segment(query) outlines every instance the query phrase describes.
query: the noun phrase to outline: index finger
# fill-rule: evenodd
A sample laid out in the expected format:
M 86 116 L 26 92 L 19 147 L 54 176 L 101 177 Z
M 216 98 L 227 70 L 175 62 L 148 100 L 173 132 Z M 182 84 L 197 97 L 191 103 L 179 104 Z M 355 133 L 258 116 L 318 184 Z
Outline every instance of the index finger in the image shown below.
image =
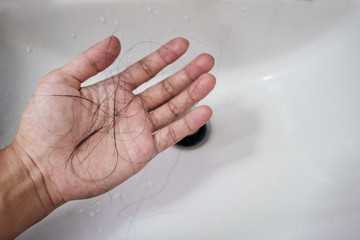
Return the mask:
M 176 38 L 159 47 L 159 49 L 135 63 L 130 66 L 122 72 L 118 74 L 119 79 L 121 79 L 131 91 L 137 88 L 137 87 L 151 79 L 164 68 L 168 65 L 172 63 L 182 56 L 187 50 L 189 46 L 189 42 L 183 38 Z

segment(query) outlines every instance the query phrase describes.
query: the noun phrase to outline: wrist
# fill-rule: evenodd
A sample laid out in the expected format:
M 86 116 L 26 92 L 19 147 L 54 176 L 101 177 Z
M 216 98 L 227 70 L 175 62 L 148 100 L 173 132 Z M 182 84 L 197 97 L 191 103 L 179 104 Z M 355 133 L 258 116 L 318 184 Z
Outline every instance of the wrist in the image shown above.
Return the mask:
M 37 165 L 22 149 L 15 141 L 12 144 L 4 149 L 0 150 L 0 231 L 0 235 L 6 239 L 12 239 L 37 222 L 44 218 L 58 206 L 62 204 L 54 202 L 49 193 L 44 176 L 41 170 Z

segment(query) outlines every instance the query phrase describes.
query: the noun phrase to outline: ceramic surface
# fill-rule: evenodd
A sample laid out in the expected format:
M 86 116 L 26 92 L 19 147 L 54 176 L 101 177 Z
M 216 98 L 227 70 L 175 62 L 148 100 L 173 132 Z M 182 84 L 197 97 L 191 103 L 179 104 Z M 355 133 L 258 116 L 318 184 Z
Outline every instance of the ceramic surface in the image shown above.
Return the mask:
M 360 203 L 360 3 L 356 1 L 204 1 L 68 1 L 54 0 L 50 1 L 0 1 L 0 122 L 0 144 L 5 147 L 14 136 L 20 116 L 41 76 L 65 63 L 92 44 L 112 34 L 118 36 L 122 43 L 123 55 L 111 68 L 89 81 L 95 82 L 123 68 L 173 37 L 182 36 L 191 40 L 190 51 L 180 61 L 160 74 L 156 81 L 181 67 L 200 52 L 209 52 L 217 59 L 213 72 L 218 78 L 216 89 L 203 103 L 213 106 L 214 115 L 211 121 L 212 132 L 206 144 L 197 149 L 186 151 L 172 148 L 159 155 L 140 173 L 109 193 L 93 199 L 71 202 L 58 209 L 44 220 L 22 234 L 18 239 L 109 239 L 240 239 L 245 240 L 268 239 L 360 239 Z

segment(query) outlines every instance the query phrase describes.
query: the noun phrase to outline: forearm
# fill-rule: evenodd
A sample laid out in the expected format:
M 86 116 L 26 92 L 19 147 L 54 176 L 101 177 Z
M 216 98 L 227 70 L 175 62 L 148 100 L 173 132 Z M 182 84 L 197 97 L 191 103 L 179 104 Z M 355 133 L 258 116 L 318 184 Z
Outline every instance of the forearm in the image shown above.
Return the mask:
M 46 186 L 41 174 L 34 164 L 27 162 L 26 164 L 21 158 L 23 153 L 19 152 L 13 144 L 0 151 L 0 235 L 0 239 L 13 239 L 16 237 L 28 228 L 48 215 L 55 207 L 47 193 Z

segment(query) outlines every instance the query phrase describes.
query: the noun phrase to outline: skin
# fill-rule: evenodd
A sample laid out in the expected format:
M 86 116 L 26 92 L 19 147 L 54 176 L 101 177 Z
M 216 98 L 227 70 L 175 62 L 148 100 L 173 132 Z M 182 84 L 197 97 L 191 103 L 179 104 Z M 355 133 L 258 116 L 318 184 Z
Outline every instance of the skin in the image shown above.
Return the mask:
M 117 37 L 111 36 L 88 49 L 64 66 L 44 76 L 41 80 L 22 117 L 17 135 L 11 144 L 0 152 L 0 233 L 1 239 L 12 239 L 31 226 L 45 217 L 57 207 L 71 200 L 88 198 L 102 194 L 117 186 L 138 172 L 154 157 L 206 123 L 213 113 L 208 106 L 202 106 L 185 115 L 187 111 L 208 94 L 215 87 L 215 77 L 209 73 L 214 64 L 214 60 L 209 54 L 201 54 L 182 69 L 155 85 L 136 95 L 132 91 L 152 78 L 160 71 L 185 53 L 189 45 L 188 41 L 182 38 L 176 38 L 165 44 L 156 51 L 135 63 L 120 73 L 88 87 L 81 87 L 81 84 L 91 77 L 104 70 L 119 56 L 121 46 Z

